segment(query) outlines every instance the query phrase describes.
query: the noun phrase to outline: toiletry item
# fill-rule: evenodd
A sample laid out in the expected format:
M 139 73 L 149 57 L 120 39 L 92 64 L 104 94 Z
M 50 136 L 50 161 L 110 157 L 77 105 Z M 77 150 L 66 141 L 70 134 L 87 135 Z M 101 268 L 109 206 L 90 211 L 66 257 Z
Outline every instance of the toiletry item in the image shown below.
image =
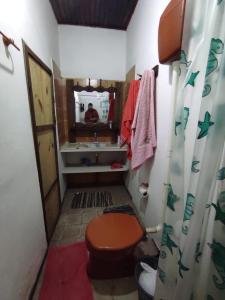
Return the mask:
M 147 198 L 148 196 L 148 186 L 149 188 L 148 183 L 142 183 L 139 187 L 139 192 L 142 196 L 143 198 Z
M 111 169 L 118 169 L 123 168 L 123 165 L 119 162 L 113 162 L 111 165 Z
M 139 277 L 139 284 L 148 295 L 154 296 L 155 292 L 156 280 L 157 270 L 155 270 L 152 268 L 147 264 L 143 262 L 140 263 L 140 264 L 143 269 L 143 270 Z

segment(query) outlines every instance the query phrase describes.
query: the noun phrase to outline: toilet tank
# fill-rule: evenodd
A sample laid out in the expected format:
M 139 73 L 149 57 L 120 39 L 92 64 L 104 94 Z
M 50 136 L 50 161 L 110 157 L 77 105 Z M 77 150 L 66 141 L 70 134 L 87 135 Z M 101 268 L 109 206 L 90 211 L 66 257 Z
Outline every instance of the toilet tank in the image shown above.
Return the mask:
M 185 8 L 186 0 L 171 0 L 161 16 L 159 25 L 158 34 L 158 49 L 159 59 L 160 63 L 165 64 L 180 59 L 180 54 L 182 43 L 183 29 L 185 12 Z

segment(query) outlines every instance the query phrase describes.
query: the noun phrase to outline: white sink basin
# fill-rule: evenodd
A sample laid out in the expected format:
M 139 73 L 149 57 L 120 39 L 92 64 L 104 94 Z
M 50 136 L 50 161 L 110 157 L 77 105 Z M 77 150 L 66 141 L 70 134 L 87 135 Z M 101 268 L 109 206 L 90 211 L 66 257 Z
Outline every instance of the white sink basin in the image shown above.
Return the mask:
M 85 148 L 103 148 L 111 145 L 112 144 L 100 142 L 92 142 L 94 143 L 89 142 L 87 143 L 74 143 L 73 145 L 76 149 Z
M 119 145 L 110 143 L 111 142 L 86 142 L 88 143 L 82 142 L 77 142 L 75 143 L 67 143 L 61 147 L 60 151 L 63 152 L 103 152 L 108 151 L 113 152 L 111 151 L 116 151 L 120 152 L 127 151 L 127 148 L 125 147 L 121 148 Z
M 88 147 L 91 148 L 102 148 L 107 146 L 107 144 L 106 143 L 98 142 L 94 142 L 92 143 L 87 143 Z

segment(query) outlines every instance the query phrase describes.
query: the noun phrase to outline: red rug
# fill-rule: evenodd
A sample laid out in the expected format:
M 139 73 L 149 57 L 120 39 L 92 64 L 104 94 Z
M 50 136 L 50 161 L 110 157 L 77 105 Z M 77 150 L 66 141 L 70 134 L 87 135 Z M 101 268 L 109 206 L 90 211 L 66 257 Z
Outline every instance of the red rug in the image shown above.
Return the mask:
M 43 281 L 39 297 L 39 300 L 93 300 L 93 296 L 91 284 L 86 272 L 86 267 L 88 260 L 88 254 L 85 242 L 81 242 L 66 246 L 55 247 L 55 246 L 50 247 L 48 254 L 47 259 Z

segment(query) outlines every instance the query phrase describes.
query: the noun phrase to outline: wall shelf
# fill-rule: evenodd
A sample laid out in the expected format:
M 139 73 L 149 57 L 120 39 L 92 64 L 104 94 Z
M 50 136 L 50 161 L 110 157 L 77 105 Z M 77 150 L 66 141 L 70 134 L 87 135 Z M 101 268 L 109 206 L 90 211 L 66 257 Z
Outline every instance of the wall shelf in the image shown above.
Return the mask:
M 123 146 L 122 148 L 116 144 L 110 144 L 100 145 L 99 147 L 94 145 L 93 142 L 91 146 L 91 143 L 82 143 L 80 144 L 87 145 L 88 145 L 88 147 L 82 146 L 79 147 L 72 143 L 67 143 L 62 146 L 61 145 L 60 152 L 63 153 L 70 153 L 74 152 L 78 153 L 97 152 L 127 152 L 127 146 Z M 104 143 L 100 143 L 100 144 L 104 144 Z
M 66 143 L 61 146 L 60 150 L 62 161 L 62 166 L 61 173 L 65 175 L 68 174 L 80 174 L 101 173 L 124 172 L 129 171 L 129 166 L 128 162 L 126 158 L 127 146 L 120 148 L 120 146 L 116 144 L 112 144 L 107 142 L 105 143 L 100 143 L 96 145 L 95 143 Z M 123 162 L 123 168 L 113 169 L 111 167 L 111 162 Z M 91 164 L 90 166 L 82 165 L 80 163 L 83 158 L 86 158 L 90 160 Z M 96 165 L 96 159 L 98 159 L 98 163 Z
M 100 165 L 98 166 L 68 166 L 63 168 L 62 171 L 63 174 L 70 174 L 87 173 L 94 173 L 111 172 L 121 172 L 128 171 L 129 168 L 128 165 L 124 165 L 123 168 L 113 169 L 112 170 L 110 165 Z

